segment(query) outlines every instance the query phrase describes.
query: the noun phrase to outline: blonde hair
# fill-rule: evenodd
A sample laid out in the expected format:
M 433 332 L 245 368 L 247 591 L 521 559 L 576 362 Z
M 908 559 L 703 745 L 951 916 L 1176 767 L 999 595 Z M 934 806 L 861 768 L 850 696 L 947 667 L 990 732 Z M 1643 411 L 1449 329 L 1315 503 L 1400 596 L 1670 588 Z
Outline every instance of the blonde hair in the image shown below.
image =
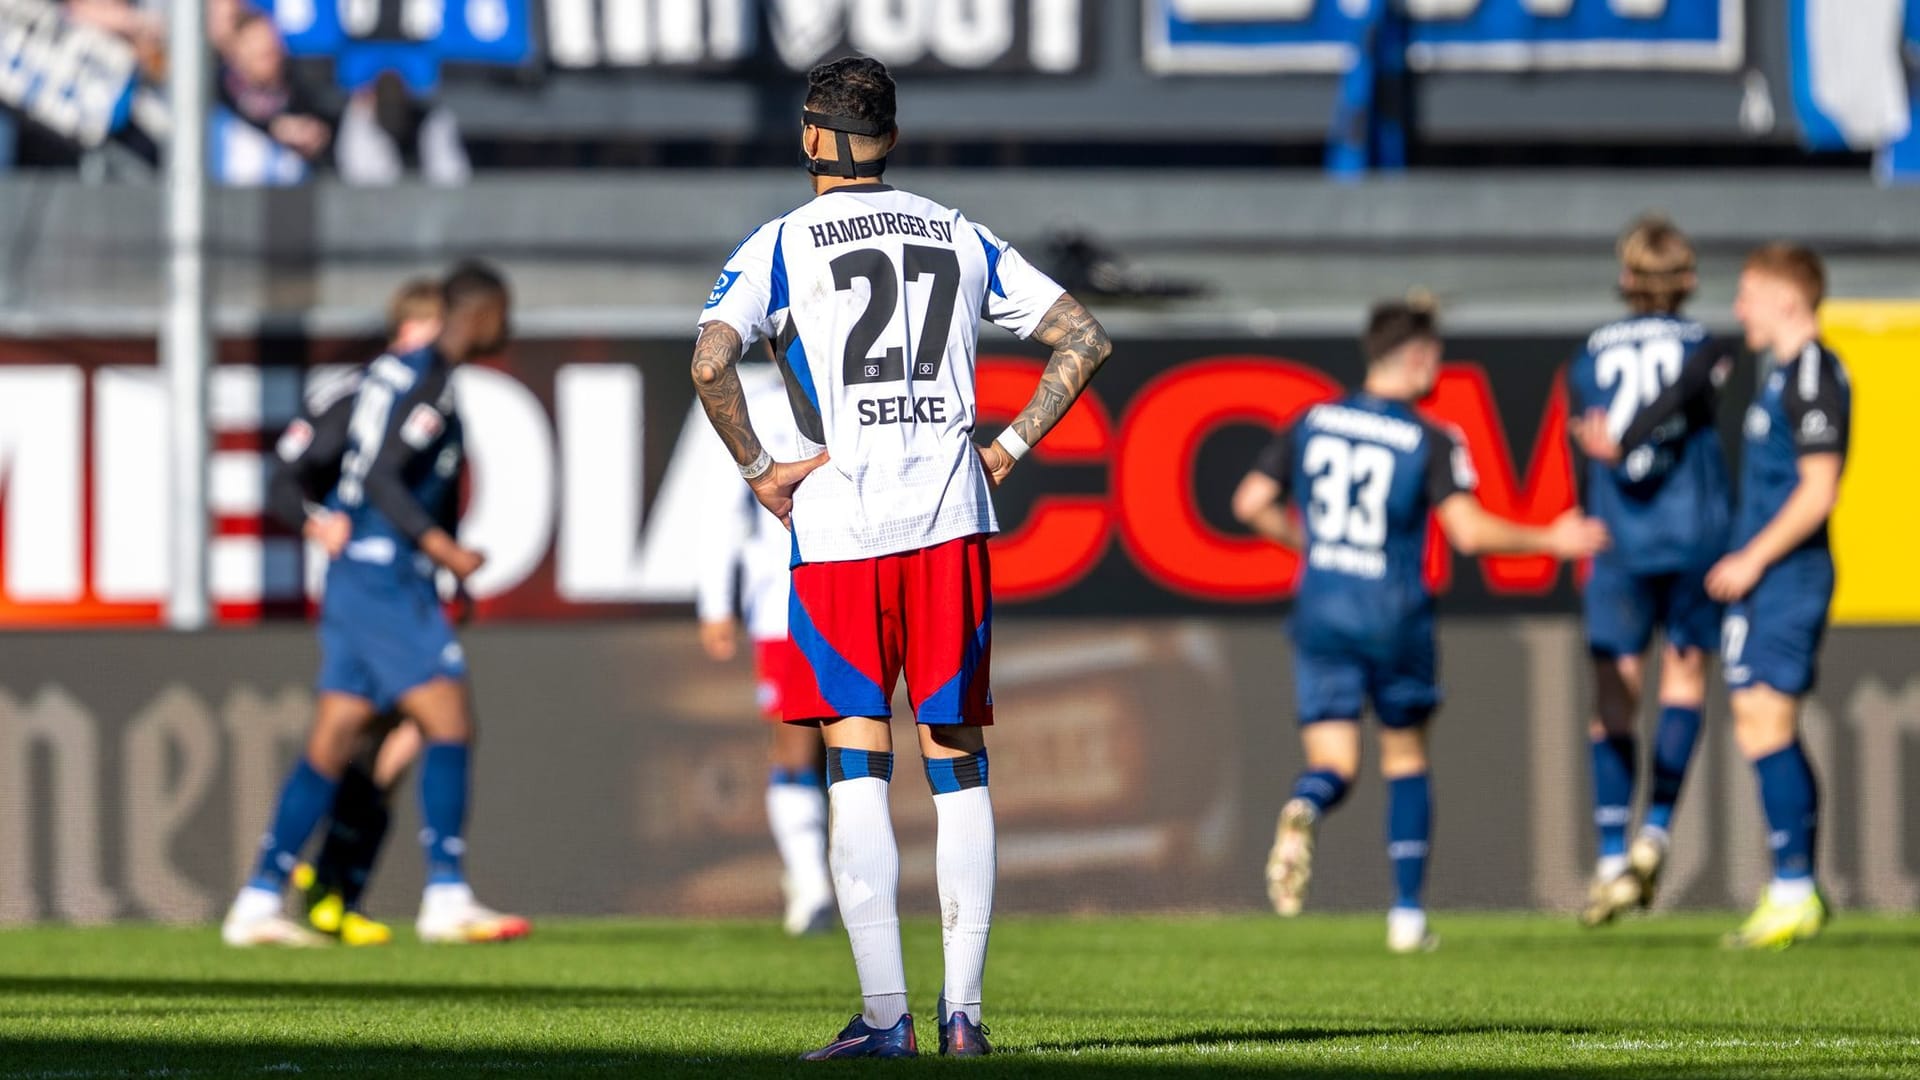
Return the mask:
M 1662 215 L 1648 214 L 1638 218 L 1620 238 L 1616 249 L 1622 270 L 1621 295 L 1637 313 L 1674 314 L 1692 296 L 1697 284 L 1697 256 L 1691 241 L 1671 220 Z
M 1744 270 L 1761 273 L 1788 283 L 1800 291 L 1811 309 L 1818 309 L 1825 297 L 1827 281 L 1823 260 L 1807 246 L 1788 242 L 1777 242 L 1762 246 L 1751 253 L 1745 263 Z
M 441 317 L 443 310 L 442 286 L 435 280 L 424 276 L 411 279 L 399 287 L 390 298 L 387 310 L 387 329 L 389 338 L 396 337 L 404 323 L 418 319 L 436 319 Z

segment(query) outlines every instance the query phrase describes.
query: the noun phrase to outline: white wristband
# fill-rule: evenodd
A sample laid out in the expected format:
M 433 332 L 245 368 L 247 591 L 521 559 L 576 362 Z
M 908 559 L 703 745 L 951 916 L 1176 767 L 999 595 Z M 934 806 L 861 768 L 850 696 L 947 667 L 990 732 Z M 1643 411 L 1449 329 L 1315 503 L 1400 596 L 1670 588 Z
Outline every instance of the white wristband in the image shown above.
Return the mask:
M 1001 432 L 993 442 L 1015 462 L 1021 459 L 1031 448 L 1027 442 L 1015 431 L 1010 427 Z
M 759 479 L 772 469 L 774 461 L 769 452 L 763 449 L 759 455 L 752 463 L 740 467 L 740 472 L 743 478 L 750 482 Z

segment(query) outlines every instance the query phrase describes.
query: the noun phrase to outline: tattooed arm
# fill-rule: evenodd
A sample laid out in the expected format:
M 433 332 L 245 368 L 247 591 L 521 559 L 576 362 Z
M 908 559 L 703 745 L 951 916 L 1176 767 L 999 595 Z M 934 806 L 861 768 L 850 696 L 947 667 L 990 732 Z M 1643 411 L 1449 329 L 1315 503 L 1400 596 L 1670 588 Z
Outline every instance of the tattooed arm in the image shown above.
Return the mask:
M 745 347 L 737 330 L 722 321 L 706 322 L 695 347 L 691 372 L 699 398 L 712 426 L 743 473 L 760 462 L 766 453 L 753 428 L 737 367 Z M 791 529 L 792 495 L 806 475 L 828 460 L 825 451 L 813 458 L 798 462 L 772 462 L 764 472 L 747 481 L 763 506 Z
M 1112 352 L 1112 344 L 1103 327 L 1086 308 L 1070 295 L 1063 295 L 1047 312 L 1031 336 L 1054 350 L 1031 400 L 1007 428 L 1025 448 L 1038 444 L 1066 413 Z M 998 440 L 981 451 L 994 485 L 1000 483 L 1011 470 L 1016 459 Z
M 746 468 L 759 459 L 764 450 L 753 429 L 737 367 L 745 346 L 736 330 L 724 322 L 714 321 L 704 325 L 695 347 L 692 363 L 692 377 L 707 417 L 739 467 Z

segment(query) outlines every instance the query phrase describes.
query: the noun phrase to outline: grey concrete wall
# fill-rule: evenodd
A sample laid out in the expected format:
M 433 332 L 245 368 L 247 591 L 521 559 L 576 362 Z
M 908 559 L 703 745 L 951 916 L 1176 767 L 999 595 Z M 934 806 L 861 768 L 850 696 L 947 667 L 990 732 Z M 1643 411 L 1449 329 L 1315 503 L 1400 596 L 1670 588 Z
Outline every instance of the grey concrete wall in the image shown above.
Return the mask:
M 1863 177 L 1827 174 L 1743 175 L 1654 173 L 1430 174 L 1346 186 L 1292 174 L 1202 173 L 959 172 L 920 169 L 894 179 L 961 208 L 1032 251 L 1057 227 L 1083 228 L 1151 269 L 1199 281 L 1209 292 L 1196 299 L 1145 306 L 1105 305 L 1100 313 L 1131 334 L 1268 334 L 1349 329 L 1365 302 L 1419 283 L 1440 291 L 1457 329 L 1564 329 L 1595 321 L 1612 310 L 1612 240 L 1625 222 L 1645 209 L 1666 209 L 1705 247 L 1703 308 L 1723 313 L 1740 253 L 1760 241 L 1793 235 L 1829 253 L 1837 296 L 1909 296 L 1920 292 L 1920 189 L 1877 190 Z M 526 328 L 545 333 L 665 333 L 685 330 L 726 253 L 747 231 L 808 197 L 804 177 L 797 171 L 523 175 L 483 178 L 465 189 L 354 190 L 331 184 L 284 191 L 221 191 L 212 205 L 216 306 L 223 331 L 242 335 L 267 325 L 336 333 L 375 328 L 386 294 L 401 277 L 471 253 L 499 259 L 514 274 Z M 162 299 L 160 191 L 140 186 L 88 186 L 69 179 L 14 178 L 0 184 L 0 330 L 15 334 L 146 334 L 156 325 Z

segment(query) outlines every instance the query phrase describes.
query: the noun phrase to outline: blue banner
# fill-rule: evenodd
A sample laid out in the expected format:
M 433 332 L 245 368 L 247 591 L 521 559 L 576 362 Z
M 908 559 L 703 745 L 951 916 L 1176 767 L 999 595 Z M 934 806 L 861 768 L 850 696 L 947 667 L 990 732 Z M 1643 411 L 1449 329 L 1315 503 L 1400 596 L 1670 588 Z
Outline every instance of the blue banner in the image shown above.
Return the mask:
M 274 16 L 293 56 L 332 58 L 337 82 L 344 90 L 360 89 L 388 70 L 401 76 L 415 94 L 427 95 L 438 89 L 442 64 L 455 63 L 510 67 L 525 65 L 534 59 L 533 0 L 362 0 L 353 4 L 331 0 L 264 0 L 263 7 Z
M 1396 0 L 1411 24 L 1407 60 L 1415 70 L 1668 69 L 1732 70 L 1744 56 L 1744 0 Z M 1159 73 L 1249 73 L 1346 72 L 1355 64 L 1373 4 L 1351 0 L 1146 0 L 1144 38 L 1148 68 Z

